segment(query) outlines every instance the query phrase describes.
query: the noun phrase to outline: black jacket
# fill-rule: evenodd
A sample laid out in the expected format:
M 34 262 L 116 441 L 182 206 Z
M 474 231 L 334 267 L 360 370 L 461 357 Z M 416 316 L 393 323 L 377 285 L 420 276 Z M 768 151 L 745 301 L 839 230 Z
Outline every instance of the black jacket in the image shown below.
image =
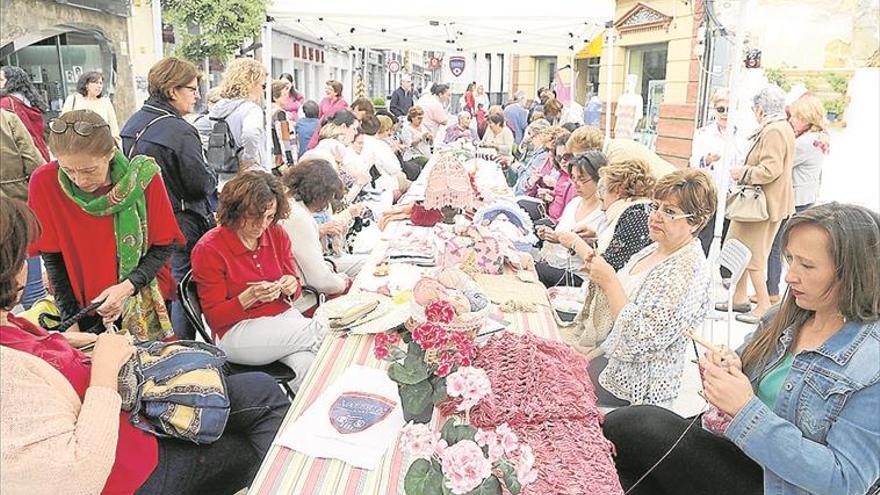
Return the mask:
M 213 224 L 213 209 L 211 201 L 216 194 L 218 182 L 217 176 L 207 165 L 199 135 L 196 129 L 180 116 L 170 104 L 157 98 L 152 97 L 145 102 L 141 110 L 132 115 L 120 132 L 123 143 L 123 152 L 128 156 L 137 136 L 151 121 L 164 114 L 171 116 L 157 121 L 141 136 L 134 154 L 153 157 L 159 165 L 174 212 L 180 222 L 181 213 L 185 211 L 195 214 Z M 188 240 L 193 235 L 181 226 Z
M 412 90 L 407 92 L 402 87 L 398 87 L 392 94 L 389 108 L 392 114 L 398 117 L 405 117 L 410 109 L 414 104 L 414 93 Z

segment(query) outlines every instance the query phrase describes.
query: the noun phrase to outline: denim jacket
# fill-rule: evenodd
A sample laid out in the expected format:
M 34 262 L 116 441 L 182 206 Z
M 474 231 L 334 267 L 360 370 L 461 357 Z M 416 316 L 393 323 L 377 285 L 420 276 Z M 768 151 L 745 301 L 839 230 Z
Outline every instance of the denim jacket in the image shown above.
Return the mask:
M 863 323 L 849 322 L 817 349 L 800 351 L 796 356 L 772 410 L 755 396 L 749 401 L 730 423 L 725 435 L 764 468 L 764 493 L 768 495 L 824 494 L 833 495 L 864 495 L 880 476 L 880 351 L 880 321 Z M 783 333 L 774 352 L 763 369 L 748 373 L 755 391 L 765 371 L 773 369 L 783 358 L 794 336 L 794 327 L 788 327 Z

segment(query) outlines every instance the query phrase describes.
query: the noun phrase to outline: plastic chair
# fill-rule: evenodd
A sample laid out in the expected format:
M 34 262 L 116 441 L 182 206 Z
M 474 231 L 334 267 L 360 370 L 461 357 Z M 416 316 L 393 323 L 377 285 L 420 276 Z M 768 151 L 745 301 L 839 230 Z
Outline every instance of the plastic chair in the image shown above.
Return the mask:
M 752 255 L 748 247 L 736 239 L 728 239 L 724 244 L 718 256 L 718 265 L 731 271 L 730 284 L 727 288 L 727 309 L 726 313 L 727 331 L 726 345 L 730 347 L 730 337 L 732 329 L 733 313 L 733 297 L 736 283 L 744 273 Z M 714 308 L 714 302 L 710 298 L 710 305 L 704 325 L 709 324 L 709 338 L 714 341 L 714 322 L 724 319 Z M 720 270 L 713 264 L 711 268 L 714 277 Z
M 188 271 L 178 284 L 178 292 L 185 315 L 189 323 L 193 326 L 204 341 L 210 344 L 214 344 L 209 328 L 204 320 L 196 285 L 192 278 L 192 272 Z M 286 365 L 278 361 L 261 366 L 247 366 L 233 363 L 226 361 L 230 374 L 249 372 L 262 372 L 271 376 L 285 391 L 290 400 L 294 400 L 295 392 L 289 382 L 296 377 L 296 373 Z M 303 287 L 303 291 L 315 293 L 318 301 L 322 300 L 321 296 L 313 288 Z

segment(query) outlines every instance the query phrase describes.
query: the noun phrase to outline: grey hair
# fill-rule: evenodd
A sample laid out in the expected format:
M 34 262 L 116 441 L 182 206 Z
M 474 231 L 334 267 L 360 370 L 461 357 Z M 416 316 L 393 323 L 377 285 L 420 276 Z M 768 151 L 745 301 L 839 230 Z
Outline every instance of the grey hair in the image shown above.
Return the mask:
M 729 100 L 729 89 L 722 87 L 717 88 L 712 96 L 711 101 L 714 106 L 718 101 L 723 100 Z
M 525 93 L 521 90 L 514 93 L 514 101 L 521 101 L 524 99 L 525 95 Z
M 783 113 L 785 104 L 785 92 L 778 86 L 770 84 L 761 89 L 753 96 L 752 101 L 753 106 L 761 109 L 765 115 L 770 115 Z
M 471 118 L 471 114 L 469 112 L 465 111 L 460 111 L 457 116 L 458 120 L 460 120 L 464 117 L 466 117 Z

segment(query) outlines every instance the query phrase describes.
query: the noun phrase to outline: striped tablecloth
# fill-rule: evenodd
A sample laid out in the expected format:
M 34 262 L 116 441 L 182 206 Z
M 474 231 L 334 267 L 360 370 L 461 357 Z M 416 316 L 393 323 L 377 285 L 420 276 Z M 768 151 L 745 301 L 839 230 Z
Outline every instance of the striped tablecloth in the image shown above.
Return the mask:
M 386 454 L 378 469 L 370 471 L 353 467 L 339 460 L 315 458 L 278 445 L 273 445 L 262 465 L 248 493 L 252 495 L 282 494 L 297 495 L 403 495 L 403 481 L 409 462 L 395 444 Z M 363 335 L 343 338 L 327 335 L 282 425 L 282 430 L 299 416 L 352 364 L 385 369 L 388 363 L 376 359 L 373 354 L 374 335 Z M 521 333 L 528 332 L 553 340 L 562 340 L 550 308 L 540 307 L 536 313 L 508 313 L 503 316 L 510 323 L 506 330 Z M 379 242 L 354 283 L 353 289 L 375 285 L 371 280 L 374 267 L 382 259 L 387 248 L 387 241 Z M 416 228 L 402 222 L 394 222 L 387 227 L 382 239 L 394 238 L 406 229 Z M 395 269 L 422 270 L 416 267 L 392 265 L 392 276 Z M 492 162 L 484 163 L 497 170 Z

